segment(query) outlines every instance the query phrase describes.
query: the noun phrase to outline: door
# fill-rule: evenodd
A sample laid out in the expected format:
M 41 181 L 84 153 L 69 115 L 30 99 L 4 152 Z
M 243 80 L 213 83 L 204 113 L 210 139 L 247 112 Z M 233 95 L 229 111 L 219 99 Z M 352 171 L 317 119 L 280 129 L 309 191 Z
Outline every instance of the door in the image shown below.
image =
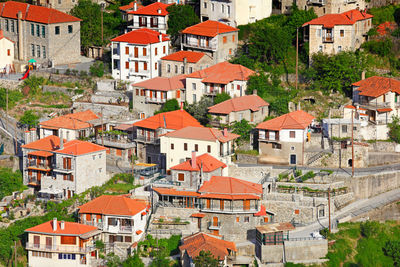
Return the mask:
M 67 169 L 69 169 L 70 171 L 71 167 L 71 158 L 67 158 Z
M 37 173 L 37 179 L 39 183 L 41 180 L 41 173 L 39 170 Z
M 67 190 L 67 198 L 70 199 L 71 197 L 71 190 Z
M 296 156 L 297 155 L 294 154 L 290 155 L 290 164 L 296 164 Z
M 209 209 L 210 209 L 211 204 L 211 200 L 209 199 L 205 200 L 207 201 L 206 204 L 206 208 Z
M 136 61 L 135 64 L 135 72 L 138 72 L 139 67 L 138 66 L 138 61 Z
M 218 226 L 218 217 L 213 217 L 213 226 Z
M 134 57 L 137 58 L 138 56 L 138 47 L 135 47 L 134 50 Z
M 52 238 L 50 237 L 46 237 L 46 247 L 47 249 L 51 249 L 52 247 Z
M 224 210 L 224 200 L 220 200 L 220 210 Z
M 35 248 L 39 248 L 40 246 L 40 236 L 34 236 L 34 246 Z
M 213 235 L 215 235 L 219 236 L 219 230 L 213 230 Z
M 250 200 L 244 200 L 243 202 L 243 206 L 244 210 L 249 210 L 250 208 Z
M 67 159 L 65 158 L 63 158 L 63 169 L 66 169 L 67 167 Z

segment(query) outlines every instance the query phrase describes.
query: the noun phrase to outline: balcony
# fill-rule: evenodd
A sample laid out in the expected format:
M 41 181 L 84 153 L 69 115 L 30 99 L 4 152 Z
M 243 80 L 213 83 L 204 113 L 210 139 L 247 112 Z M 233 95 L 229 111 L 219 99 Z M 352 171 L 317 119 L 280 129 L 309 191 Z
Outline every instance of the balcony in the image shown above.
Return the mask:
M 164 97 L 163 99 L 159 98 L 154 98 L 146 97 L 145 101 L 147 102 L 145 103 L 154 103 L 161 104 L 166 102 L 166 100 Z
M 135 141 L 145 143 L 155 144 L 159 144 L 160 143 L 160 139 L 157 137 L 158 138 L 153 137 L 138 135 L 136 139 L 135 140 Z
M 41 244 L 27 243 L 26 245 L 26 249 L 29 250 L 41 251 L 52 252 L 73 253 L 85 253 L 93 251 L 96 249 L 94 246 L 79 247 L 78 245 L 51 245 Z
M 63 165 L 64 164 L 55 164 L 53 171 L 56 172 L 64 173 L 67 174 L 72 173 L 74 168 L 73 167 L 72 165 L 69 169 L 68 167 Z
M 40 186 L 41 184 L 41 179 L 36 178 L 38 177 L 30 176 L 32 177 L 28 177 L 28 184 L 32 186 Z
M 94 226 L 101 230 L 103 230 L 103 223 L 101 222 L 85 221 L 85 219 L 82 223 L 86 225 Z
M 113 48 L 112 51 L 112 55 L 115 56 L 119 56 L 120 54 L 120 52 L 118 48 Z
M 208 229 L 213 230 L 219 230 L 221 227 L 221 222 L 208 222 Z
M 155 29 L 166 29 L 166 24 L 164 23 L 159 23 L 155 24 L 151 23 L 141 23 L 137 21 L 136 20 L 133 24 L 128 26 L 128 28 L 132 28 L 135 29 L 146 27 L 146 28 Z
M 204 93 L 205 95 L 210 96 L 214 96 L 219 92 L 215 89 L 211 90 L 206 90 Z
M 232 149 L 224 151 L 222 151 L 220 152 L 220 156 L 223 157 L 228 156 L 232 156 L 234 154 L 234 150 Z
M 324 6 L 326 4 L 325 1 L 326 0 L 308 0 L 307 3 L 307 4 L 312 5 L 317 5 Z
M 36 159 L 32 160 L 27 160 L 27 163 L 28 169 L 35 169 L 44 170 L 48 171 L 52 169 L 52 165 L 50 162 L 50 164 L 46 161 L 42 161 L 38 163 Z
M 108 227 L 106 227 L 102 230 L 105 231 L 107 231 L 111 233 L 132 233 L 133 229 L 133 227 L 131 226 L 124 226 L 112 225 L 108 225 Z
M 147 70 L 140 69 L 140 71 L 138 68 L 137 72 L 135 69 L 130 69 L 129 71 L 129 75 L 132 76 L 148 76 L 150 74 L 150 70 L 149 69 Z
M 183 46 L 187 47 L 200 49 L 211 50 L 215 51 L 217 49 L 217 45 L 215 44 L 207 44 L 209 45 L 200 42 L 200 43 L 196 41 L 187 41 L 183 43 Z
M 249 210 L 240 209 L 236 208 L 224 207 L 224 209 L 216 208 L 210 208 L 200 207 L 200 210 L 203 212 L 223 213 L 230 214 L 244 214 L 255 213 L 259 212 L 259 209 L 257 207 L 248 209 Z
M 378 102 L 373 100 L 369 101 L 365 99 L 361 99 L 360 104 L 359 102 L 360 106 L 361 107 L 369 110 L 373 110 L 385 108 L 391 108 L 391 102 Z M 396 107 L 400 107 L 400 103 L 396 103 L 395 105 Z
M 98 135 L 95 142 L 100 145 L 103 145 L 109 147 L 114 147 L 118 148 L 127 149 L 136 147 L 136 144 L 130 139 L 125 136 L 120 137 L 104 136 Z
M 323 42 L 326 43 L 333 43 L 334 41 L 333 35 L 326 35 L 324 36 L 323 37 Z

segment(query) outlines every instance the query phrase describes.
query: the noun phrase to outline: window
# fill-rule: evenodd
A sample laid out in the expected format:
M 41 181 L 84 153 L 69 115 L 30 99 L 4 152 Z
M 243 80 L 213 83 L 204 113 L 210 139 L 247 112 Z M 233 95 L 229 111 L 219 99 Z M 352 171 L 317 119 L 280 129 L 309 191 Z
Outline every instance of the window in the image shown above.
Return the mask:
M 102 168 L 99 168 L 99 173 L 103 172 L 102 171 Z
M 188 147 L 187 143 L 184 143 L 184 151 L 187 151 Z
M 232 53 L 232 49 L 230 47 L 229 51 L 229 55 L 233 54 Z
M 181 74 L 184 74 L 184 66 L 181 66 Z
M 227 43 L 227 37 L 225 35 L 223 38 L 223 43 Z
M 61 5 L 61 0 L 58 0 L 58 4 Z
M 155 56 L 157 56 L 158 52 L 158 48 L 155 48 Z
M 184 173 L 178 173 L 178 181 L 184 181 Z
M 60 26 L 55 26 L 55 35 L 59 35 L 60 33 Z
M 155 65 L 155 69 L 156 71 L 158 67 L 158 63 L 156 61 Z
M 15 32 L 15 27 L 14 20 L 11 20 L 11 32 Z
M 74 236 L 61 236 L 61 244 L 77 245 L 76 244 L 76 237 Z
M 295 131 L 290 131 L 290 138 L 295 138 Z
M 192 83 L 192 90 L 196 90 L 196 83 Z
M 95 155 L 92 156 L 93 158 L 94 161 L 96 158 L 96 156 Z
M 134 57 L 137 58 L 138 58 L 139 54 L 138 47 L 134 47 Z
M 11 54 L 10 49 L 7 49 L 7 56 L 10 56 Z
M 206 10 L 207 6 L 207 3 L 205 1 L 204 3 L 204 7 Z
M 215 6 L 213 2 L 212 4 L 212 11 L 216 10 L 215 9 Z
M 211 145 L 208 145 L 207 148 L 207 152 L 210 153 L 211 153 Z
M 34 24 L 31 23 L 30 26 L 31 24 L 31 35 L 34 36 Z
M 239 222 L 240 221 L 240 217 L 236 217 L 236 222 Z
M 125 54 L 128 55 L 129 55 L 129 47 L 125 47 Z
M 191 67 L 189 67 L 189 73 L 192 73 L 193 72 L 193 68 Z
M 147 70 L 147 62 L 144 62 L 144 64 L 143 69 L 146 70 Z
M 33 44 L 31 44 L 31 56 L 34 57 L 35 57 L 35 45 Z
M 244 222 L 248 223 L 249 221 L 249 216 L 245 216 L 244 218 Z
M 166 52 L 166 46 L 163 46 L 163 54 L 167 53 Z
M 317 37 L 321 37 L 322 35 L 322 29 L 317 29 Z
M 224 13 L 224 5 L 221 5 L 221 12 Z
M 340 30 L 340 37 L 344 37 L 344 30 Z
M 142 50 L 143 54 L 143 56 L 147 56 L 147 49 L 145 48 L 143 48 L 143 52 Z
M 42 26 L 41 29 L 42 29 L 42 33 L 41 33 L 43 38 L 47 37 L 46 36 L 45 26 Z
M 40 37 L 40 25 L 36 25 L 36 36 L 39 37 Z
M 338 52 L 341 52 L 342 50 L 342 46 L 338 46 Z
M 37 47 L 37 57 L 40 57 L 40 53 L 41 55 L 40 51 L 41 53 L 40 47 L 41 49 L 40 45 L 37 45 L 36 49 Z
M 73 33 L 73 26 L 72 25 L 68 25 L 68 32 L 69 34 Z
M 179 66 L 175 65 L 175 73 L 178 73 L 178 67 Z
M 194 149 L 197 153 L 199 151 L 198 148 L 198 144 L 195 144 L 195 149 Z
M 63 253 L 59 253 L 58 255 L 58 259 L 61 260 L 63 259 L 68 260 L 75 260 L 76 258 L 76 254 L 69 254 Z
M 42 57 L 45 59 L 47 57 L 46 52 L 46 47 L 44 46 L 42 46 Z
M 228 4 L 227 8 L 227 12 L 230 17 L 230 6 Z
M 7 18 L 5 22 L 6 31 L 9 31 L 9 21 Z
M 125 62 L 125 68 L 128 69 L 129 69 L 129 62 Z
M 170 73 L 171 69 L 171 68 L 170 64 L 167 64 L 167 72 Z
M 175 144 L 171 143 L 171 150 L 174 150 L 174 145 Z
M 193 94 L 193 102 L 196 102 L 196 94 Z
M 48 258 L 52 258 L 52 253 L 48 252 L 32 251 L 32 256 L 35 257 L 41 257 Z
M 272 148 L 277 149 L 281 149 L 281 144 L 276 143 L 272 143 Z
M 347 133 L 347 125 L 342 125 L 342 133 Z
M 293 212 L 297 215 L 299 214 L 299 210 L 297 209 Z
M 232 35 L 232 42 L 235 42 L 235 35 Z
M 323 46 L 321 44 L 319 47 L 319 52 L 322 52 L 323 50 Z

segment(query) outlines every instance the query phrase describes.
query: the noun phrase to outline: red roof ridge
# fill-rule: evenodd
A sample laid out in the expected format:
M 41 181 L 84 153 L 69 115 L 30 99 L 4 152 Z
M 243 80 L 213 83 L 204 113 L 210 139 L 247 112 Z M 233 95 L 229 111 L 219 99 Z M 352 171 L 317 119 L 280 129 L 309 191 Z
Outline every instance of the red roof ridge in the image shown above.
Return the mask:
M 164 42 L 165 41 L 169 41 L 169 38 L 167 34 L 164 34 L 154 30 L 146 28 L 142 28 L 134 30 L 131 31 L 111 39 L 112 42 L 125 42 L 133 44 L 149 44 L 158 43 L 160 42 L 159 37 L 161 34 L 162 40 L 160 41 Z

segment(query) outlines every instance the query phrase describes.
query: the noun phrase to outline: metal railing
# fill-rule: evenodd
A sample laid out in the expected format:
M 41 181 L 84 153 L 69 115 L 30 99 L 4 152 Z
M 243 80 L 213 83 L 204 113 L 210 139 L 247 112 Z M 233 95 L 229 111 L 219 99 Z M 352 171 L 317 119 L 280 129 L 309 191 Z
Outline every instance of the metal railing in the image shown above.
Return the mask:
M 28 167 L 42 168 L 45 169 L 51 169 L 53 165 L 52 163 L 48 164 L 47 161 L 43 162 L 37 163 L 37 160 L 28 160 L 27 163 Z
M 165 103 L 166 101 L 166 99 L 164 98 L 154 98 L 146 97 L 145 100 L 148 103 Z
M 65 168 L 63 164 L 54 164 L 53 167 L 54 171 L 68 172 L 72 172 L 74 170 L 74 166 L 72 164 L 69 169 L 67 165 Z
M 185 46 L 196 48 L 200 48 L 212 50 L 216 50 L 217 46 L 214 44 L 208 44 L 208 45 L 200 43 L 200 44 L 196 41 L 192 42 L 194 41 L 184 41 L 183 44 Z
M 212 207 L 208 208 L 200 207 L 201 212 L 202 211 L 213 212 L 220 212 L 225 213 L 223 212 L 230 213 L 256 213 L 259 211 L 258 207 L 250 208 L 246 210 L 247 209 L 241 208 L 235 208 L 225 207 L 222 209 L 216 207 L 214 208 Z
M 27 243 L 26 245 L 26 249 L 35 250 L 47 251 L 52 252 L 68 252 L 73 253 L 71 252 L 80 253 L 85 253 L 90 252 L 95 250 L 95 247 L 93 246 L 80 247 L 77 245 L 51 245 L 41 244 Z
M 140 135 L 139 134 L 136 138 L 137 141 L 140 141 L 150 143 L 154 143 L 156 144 L 160 142 L 160 140 L 157 136 L 157 138 L 153 137 L 148 137 Z
M 224 157 L 225 156 L 229 156 L 234 154 L 234 150 L 232 149 L 225 151 L 221 151 L 220 154 L 220 156 Z
M 166 29 L 166 25 L 165 23 L 161 23 L 153 24 L 149 22 L 145 23 L 142 23 L 144 24 L 135 21 L 131 26 L 130 24 L 130 27 L 137 28 L 142 27 L 153 28 L 162 29 Z
M 220 229 L 221 227 L 221 222 L 208 222 L 208 229 Z
M 332 34 L 331 36 L 323 36 L 323 42 L 330 43 L 334 42 L 334 38 Z

